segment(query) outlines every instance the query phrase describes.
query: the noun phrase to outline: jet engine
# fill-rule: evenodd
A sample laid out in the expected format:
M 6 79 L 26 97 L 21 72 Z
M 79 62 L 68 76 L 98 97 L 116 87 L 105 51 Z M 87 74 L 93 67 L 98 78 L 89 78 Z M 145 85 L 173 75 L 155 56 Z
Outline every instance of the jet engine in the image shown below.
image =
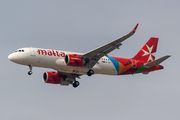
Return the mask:
M 61 84 L 61 82 L 63 79 L 61 75 L 62 74 L 59 74 L 55 72 L 44 72 L 43 77 L 44 78 L 42 78 L 45 83 L 57 84 Z
M 70 55 L 66 55 L 65 58 L 65 64 L 69 66 L 74 66 L 81 67 L 85 65 L 86 63 L 86 62 L 83 58 L 82 56 L 74 54 L 68 54 Z

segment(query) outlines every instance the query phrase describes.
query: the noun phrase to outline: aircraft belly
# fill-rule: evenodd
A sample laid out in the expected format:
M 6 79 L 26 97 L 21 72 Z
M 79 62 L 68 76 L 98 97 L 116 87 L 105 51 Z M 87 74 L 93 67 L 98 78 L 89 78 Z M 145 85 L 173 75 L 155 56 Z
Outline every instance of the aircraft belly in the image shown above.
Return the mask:
M 81 67 L 77 67 L 69 66 L 65 65 L 65 64 L 63 59 L 57 59 L 55 63 L 56 63 L 56 67 L 54 69 L 58 70 L 58 71 L 67 73 L 82 74 L 87 74 L 87 73 L 89 70 L 89 68 L 85 66 Z M 115 68 L 110 64 L 111 65 L 105 65 L 105 66 L 100 64 L 96 64 L 92 69 L 94 72 L 94 74 L 106 74 L 113 75 L 117 75 L 117 72 L 115 72 Z M 109 69 L 110 68 L 112 69 Z
M 56 63 L 56 65 L 53 69 L 57 70 L 58 71 L 67 73 L 82 74 L 87 74 L 87 73 L 89 70 L 90 69 L 85 66 L 81 67 L 77 67 L 69 66 L 65 65 L 64 60 L 62 59 L 57 59 L 55 63 Z M 94 70 L 94 74 L 102 74 L 113 75 L 117 75 L 117 71 L 114 65 L 112 65 L 114 64 L 110 62 L 108 63 L 100 63 L 95 65 L 92 69 Z
M 36 55 L 38 56 L 30 56 L 28 61 L 31 61 L 31 65 L 35 66 L 33 67 L 38 67 L 51 68 L 58 71 L 67 73 L 80 74 L 87 74 L 87 73 L 89 70 L 89 68 L 85 66 L 81 67 L 68 66 L 64 63 L 64 59 L 62 58 L 57 59 L 57 57 L 52 57 L 40 56 Z M 99 64 L 97 64 L 91 69 L 94 70 L 94 74 L 102 74 L 113 75 L 117 75 L 117 71 L 116 68 L 112 62 L 103 63 L 99 61 Z

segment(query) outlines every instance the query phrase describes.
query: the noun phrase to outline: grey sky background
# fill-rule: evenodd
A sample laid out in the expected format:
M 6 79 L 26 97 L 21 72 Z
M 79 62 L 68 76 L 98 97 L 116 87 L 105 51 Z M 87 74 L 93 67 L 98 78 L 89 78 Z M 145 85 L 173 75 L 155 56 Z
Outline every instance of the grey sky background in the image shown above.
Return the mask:
M 58 120 L 56 119 L 69 120 L 75 119 L 82 120 L 172 120 L 180 120 L 180 87 L 179 70 L 180 66 L 179 62 L 180 56 L 179 48 L 180 14 L 180 0 L 146 0 L 148 1 L 140 0 L 131 1 L 129 0 L 98 0 L 93 0 L 89 1 L 85 0 L 50 0 L 0 0 L 0 42 L 1 54 L 0 71 L 1 75 L 0 86 L 0 120 L 41 120 Z M 42 78 L 42 72 L 54 70 L 41 68 L 33 68 L 33 75 L 28 76 L 29 67 L 20 65 L 10 62 L 7 58 L 9 54 L 22 47 L 36 47 L 70 51 L 80 52 L 84 53 L 118 38 L 131 31 L 138 22 L 139 24 L 136 34 L 124 42 L 120 49 L 112 52 L 108 55 L 114 56 L 130 58 L 136 54 L 147 41 L 151 37 L 159 37 L 159 41 L 156 59 L 166 55 L 171 55 L 173 56 L 161 64 L 166 68 L 164 70 L 153 72 L 147 75 L 137 74 L 139 75 L 119 76 L 95 75 L 91 77 L 86 76 L 82 76 L 79 81 L 81 85 L 76 90 L 71 86 L 66 87 L 62 86 L 43 83 Z

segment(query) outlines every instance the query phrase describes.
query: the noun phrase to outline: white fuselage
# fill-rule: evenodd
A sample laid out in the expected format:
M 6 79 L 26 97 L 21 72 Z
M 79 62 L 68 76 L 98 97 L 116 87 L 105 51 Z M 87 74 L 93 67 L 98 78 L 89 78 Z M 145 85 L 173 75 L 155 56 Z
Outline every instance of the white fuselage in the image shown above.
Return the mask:
M 8 58 L 12 61 L 19 64 L 26 65 L 30 65 L 34 67 L 38 67 L 49 68 L 56 70 L 60 72 L 76 74 L 87 74 L 89 68 L 85 66 L 81 67 L 71 66 L 66 65 L 64 59 L 66 54 L 75 54 L 82 55 L 82 53 L 69 52 L 63 51 L 46 49 L 36 48 L 26 47 L 28 48 L 23 48 L 19 49 L 15 52 L 9 55 Z M 117 72 L 113 64 L 108 58 L 108 57 L 103 56 L 98 62 L 92 69 L 93 69 L 95 74 L 104 74 L 113 75 L 117 75 Z

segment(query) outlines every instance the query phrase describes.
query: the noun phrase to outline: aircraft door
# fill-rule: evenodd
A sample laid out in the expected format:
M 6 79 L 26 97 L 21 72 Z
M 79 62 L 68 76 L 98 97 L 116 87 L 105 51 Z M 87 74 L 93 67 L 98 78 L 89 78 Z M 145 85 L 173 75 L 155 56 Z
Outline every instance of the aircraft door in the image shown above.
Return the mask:
M 30 56 L 34 56 L 35 57 L 36 56 L 35 51 L 35 49 L 34 48 L 30 48 Z
M 35 64 L 39 65 L 41 63 L 41 59 L 38 55 L 37 53 L 37 49 L 35 48 L 30 48 L 30 55 L 32 60 L 31 61 L 33 65 L 37 65 Z

